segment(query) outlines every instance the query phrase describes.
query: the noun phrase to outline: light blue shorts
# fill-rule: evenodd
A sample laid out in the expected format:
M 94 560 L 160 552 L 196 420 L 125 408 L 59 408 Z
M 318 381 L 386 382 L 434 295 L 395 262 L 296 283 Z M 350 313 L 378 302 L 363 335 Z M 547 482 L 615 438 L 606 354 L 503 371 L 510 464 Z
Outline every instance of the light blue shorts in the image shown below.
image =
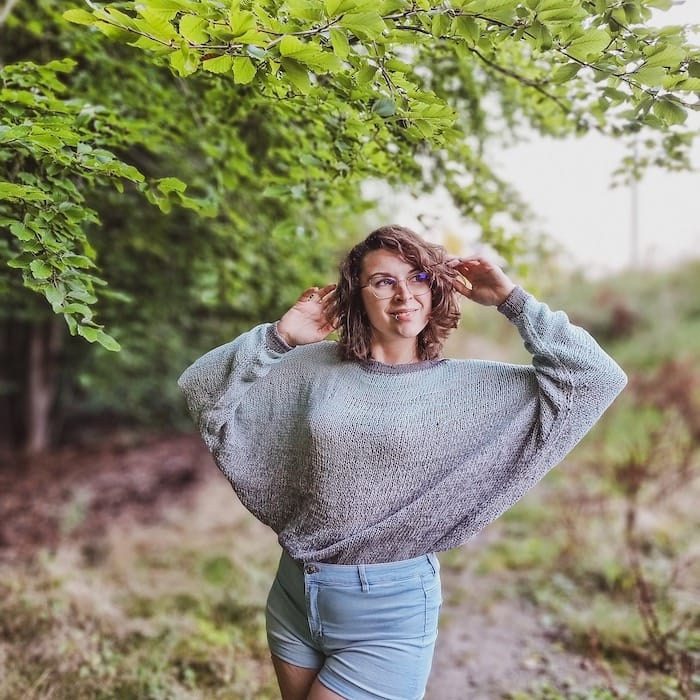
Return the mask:
M 417 700 L 423 698 L 430 670 L 437 633 L 439 609 L 442 601 L 438 559 L 434 554 L 387 564 L 343 565 L 319 563 L 298 564 L 284 552 L 267 601 L 266 614 L 268 642 L 273 655 L 293 665 L 320 670 L 318 677 L 322 684 L 347 700 Z

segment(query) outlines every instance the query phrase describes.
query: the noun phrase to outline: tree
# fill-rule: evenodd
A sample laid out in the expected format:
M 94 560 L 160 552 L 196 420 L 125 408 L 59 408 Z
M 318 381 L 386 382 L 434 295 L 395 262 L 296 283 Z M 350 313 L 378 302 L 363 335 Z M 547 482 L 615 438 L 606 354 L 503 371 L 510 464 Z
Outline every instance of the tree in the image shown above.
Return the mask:
M 279 311 L 303 285 L 310 283 L 327 249 L 323 229 L 308 237 L 277 225 L 301 205 L 298 201 L 283 205 L 262 196 L 244 143 L 253 139 L 245 111 L 227 109 L 226 119 L 202 119 L 191 104 L 207 98 L 195 79 L 185 86 L 167 70 L 125 49 L 60 20 L 54 0 L 22 3 L 8 19 L 7 41 L 0 41 L 3 62 L 0 128 L 0 214 L 3 218 L 0 251 L 11 267 L 0 269 L 0 288 L 3 300 L 0 316 L 0 440 L 35 452 L 45 447 L 64 421 L 76 420 L 63 412 L 67 406 L 116 411 L 142 420 L 147 413 L 171 421 L 176 399 L 173 376 L 205 344 L 218 342 L 246 324 Z M 102 329 L 105 322 L 113 335 L 128 340 L 116 358 L 69 341 L 48 306 L 26 288 L 44 293 L 56 312 L 64 314 L 72 331 L 113 349 L 117 342 Z M 185 197 L 183 181 L 164 174 L 178 172 L 197 198 Z M 99 324 L 92 310 L 98 294 L 101 299 Z M 77 58 L 40 64 L 69 52 Z M 310 220 L 309 213 L 295 218 L 299 227 Z M 217 217 L 201 218 L 218 208 Z
M 298 0 L 219 3 L 212 0 L 142 0 L 66 11 L 73 27 L 58 19 L 55 0 L 26 0 L 10 13 L 0 55 L 5 64 L 0 114 L 0 215 L 7 234 L 0 241 L 0 256 L 23 275 L 0 273 L 4 293 L 13 293 L 12 318 L 25 314 L 30 326 L 48 322 L 47 307 L 36 304 L 22 289 L 41 292 L 74 332 L 108 347 L 117 347 L 108 332 L 130 345 L 112 365 L 129 360 L 143 372 L 163 357 L 146 339 L 169 338 L 167 358 L 179 363 L 185 350 L 165 330 L 181 315 L 180 337 L 210 337 L 223 309 L 233 306 L 242 323 L 276 312 L 321 266 L 342 222 L 345 226 L 364 207 L 358 189 L 367 178 L 378 177 L 419 191 L 445 185 L 460 209 L 481 227 L 483 238 L 508 255 L 515 253 L 527 225 L 523 204 L 484 159 L 484 144 L 525 124 L 558 137 L 596 129 L 613 137 L 640 140 L 647 148 L 630 169 L 652 162 L 672 168 L 685 167 L 692 132 L 685 125 L 687 111 L 698 107 L 700 51 L 687 43 L 686 29 L 649 27 L 651 8 L 669 7 L 671 0 L 469 0 L 437 3 L 390 0 Z M 92 312 L 99 297 L 102 325 Z M 84 380 L 95 389 L 95 371 Z M 86 366 L 104 355 L 95 351 Z M 158 205 L 148 212 L 142 200 Z M 26 344 L 15 355 L 26 357 Z
M 494 225 L 493 217 L 503 204 L 490 171 L 482 161 L 473 134 L 482 139 L 494 130 L 486 122 L 498 117 L 511 126 L 523 118 L 540 130 L 559 135 L 596 129 L 616 137 L 645 130 L 656 162 L 672 167 L 685 166 L 691 131 L 683 129 L 688 109 L 697 109 L 700 89 L 700 50 L 687 44 L 683 28 L 657 30 L 647 25 L 652 8 L 668 8 L 672 0 L 463 0 L 437 4 L 421 0 L 339 0 L 235 1 L 226 5 L 210 0 L 147 0 L 65 12 L 66 19 L 96 28 L 109 37 L 146 51 L 182 77 L 204 72 L 224 79 L 210 82 L 211 112 L 199 118 L 220 120 L 227 103 L 217 99 L 223 90 L 236 89 L 248 119 L 255 114 L 264 150 L 255 175 L 268 195 L 332 205 L 338 181 L 385 175 L 397 166 L 407 170 L 409 180 L 423 177 L 432 185 L 444 181 L 463 209 L 483 226 L 485 236 L 503 245 L 503 228 Z M 432 163 L 420 170 L 413 159 L 423 153 Z M 285 122 L 294 128 L 281 136 L 265 126 L 267 121 L 281 132 Z M 490 99 L 498 105 L 495 116 L 487 107 Z M 183 185 L 167 182 L 177 193 Z

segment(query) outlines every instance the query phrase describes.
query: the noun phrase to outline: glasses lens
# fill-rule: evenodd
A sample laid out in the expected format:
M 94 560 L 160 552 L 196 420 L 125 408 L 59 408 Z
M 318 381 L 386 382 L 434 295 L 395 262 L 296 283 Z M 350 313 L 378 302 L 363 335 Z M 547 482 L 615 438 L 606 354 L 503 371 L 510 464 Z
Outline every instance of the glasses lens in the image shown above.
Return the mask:
M 380 299 L 384 299 L 393 297 L 398 284 L 396 279 L 392 277 L 376 277 L 370 280 L 369 284 L 375 296 Z
M 409 289 L 413 295 L 418 296 L 428 293 L 431 288 L 431 278 L 429 272 L 421 271 L 408 278 L 408 285 Z
M 383 299 L 388 299 L 393 297 L 397 292 L 399 285 L 399 280 L 393 277 L 377 277 L 370 280 L 369 284 L 376 298 Z M 431 278 L 428 272 L 421 271 L 413 274 L 406 279 L 407 286 L 412 295 L 419 296 L 428 293 L 431 288 Z

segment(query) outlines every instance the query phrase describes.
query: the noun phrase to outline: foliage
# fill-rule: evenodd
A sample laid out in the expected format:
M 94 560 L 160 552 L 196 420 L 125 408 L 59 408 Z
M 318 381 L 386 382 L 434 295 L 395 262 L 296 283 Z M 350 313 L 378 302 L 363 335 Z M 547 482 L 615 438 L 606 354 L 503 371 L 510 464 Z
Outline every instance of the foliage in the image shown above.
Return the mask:
M 396 0 L 349 2 L 342 0 L 237 1 L 225 6 L 209 0 L 151 0 L 67 10 L 65 17 L 146 52 L 155 64 L 166 63 L 177 76 L 190 78 L 187 122 L 193 122 L 201 143 L 186 145 L 207 163 L 208 183 L 184 167 L 159 178 L 147 189 L 148 196 L 167 211 L 172 201 L 208 212 L 214 203 L 224 218 L 244 227 L 242 212 L 233 213 L 229 201 L 241 188 L 277 211 L 275 232 L 282 237 L 310 230 L 357 194 L 357 184 L 372 175 L 431 187 L 444 182 L 459 206 L 480 225 L 486 238 L 505 251 L 512 249 L 512 228 L 524 215 L 521 207 L 482 159 L 480 141 L 523 119 L 543 131 L 560 135 L 597 129 L 616 136 L 644 130 L 653 159 L 670 167 L 685 167 L 690 133 L 682 126 L 700 88 L 700 53 L 686 43 L 684 28 L 655 29 L 648 25 L 652 9 L 669 7 L 667 0 L 628 0 L 622 4 L 593 0 L 475 0 L 442 4 Z M 114 345 L 94 321 L 91 308 L 100 279 L 93 270 L 99 249 L 87 241 L 84 224 L 96 222 L 95 210 L 84 206 L 67 181 L 93 187 L 107 180 L 120 187 L 121 180 L 144 181 L 129 159 L 120 162 L 113 149 L 131 150 L 136 143 L 158 152 L 157 137 L 118 119 L 132 111 L 163 115 L 164 74 L 155 79 L 154 108 L 132 101 L 140 96 L 137 78 L 134 92 L 119 90 L 123 105 L 102 96 L 87 105 L 74 97 L 57 99 L 58 83 L 34 78 L 41 100 L 26 97 L 33 88 L 25 78 L 23 98 L 13 83 L 21 67 L 5 71 L 6 90 L 14 91 L 11 114 L 4 110 L 5 142 L 19 147 L 12 160 L 5 154 L 6 225 L 12 226 L 12 236 L 2 255 L 24 271 L 25 285 L 46 295 L 55 310 L 65 314 L 71 328 L 92 340 Z M 104 50 L 92 40 L 72 38 L 68 43 L 90 45 L 87 62 L 106 64 Z M 188 175 L 193 175 L 207 196 L 204 202 L 184 195 Z M 36 213 L 40 195 L 65 209 L 57 216 Z M 49 138 L 44 120 L 53 118 L 51 110 L 56 110 L 62 126 Z M 53 159 L 61 166 L 60 172 L 47 169 Z M 498 219 L 503 211 L 510 213 L 510 223 Z
M 134 184 L 138 191 L 165 212 L 170 210 L 172 201 L 206 214 L 206 204 L 185 196 L 185 184 L 173 177 L 145 178 L 140 169 L 119 156 L 145 138 L 144 122 L 98 103 L 96 93 L 80 96 L 65 83 L 72 80 L 77 61 L 65 58 L 41 65 L 28 60 L 4 66 L 0 75 L 2 82 L 0 109 L 0 160 L 2 167 L 0 186 L 0 221 L 8 234 L 0 243 L 0 249 L 9 266 L 21 271 L 25 286 L 44 295 L 55 312 L 63 314 L 72 333 L 115 350 L 119 346 L 94 319 L 91 306 L 96 302 L 96 287 L 106 284 L 96 269 L 97 251 L 88 238 L 88 229 L 99 222 L 99 214 L 85 199 L 111 185 L 123 196 L 125 185 Z M 0 290 L 15 304 L 21 304 L 22 296 L 13 277 L 6 274 L 0 277 Z

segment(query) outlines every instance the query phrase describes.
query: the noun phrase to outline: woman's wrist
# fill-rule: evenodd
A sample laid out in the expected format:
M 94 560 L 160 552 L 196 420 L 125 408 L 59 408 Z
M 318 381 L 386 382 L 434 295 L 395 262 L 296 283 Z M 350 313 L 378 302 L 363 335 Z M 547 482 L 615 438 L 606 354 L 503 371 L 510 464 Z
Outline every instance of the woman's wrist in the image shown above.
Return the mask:
M 295 347 L 296 344 L 284 329 L 284 327 L 280 330 L 281 320 L 279 320 L 272 325 L 271 329 L 273 340 L 276 341 L 275 345 L 281 346 L 278 348 L 287 351 Z

